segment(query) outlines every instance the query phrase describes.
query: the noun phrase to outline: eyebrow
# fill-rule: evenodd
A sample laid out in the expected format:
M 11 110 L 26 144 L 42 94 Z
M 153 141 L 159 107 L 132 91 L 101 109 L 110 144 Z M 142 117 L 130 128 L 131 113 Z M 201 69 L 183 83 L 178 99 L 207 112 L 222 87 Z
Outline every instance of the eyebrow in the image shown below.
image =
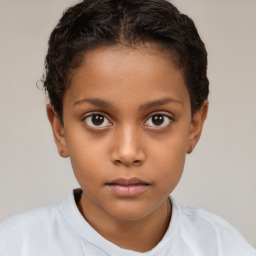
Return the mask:
M 182 105 L 182 102 L 178 100 L 167 97 L 157 100 L 152 101 L 144 104 L 139 107 L 140 110 L 144 110 L 149 108 L 158 107 L 166 104 L 171 102 L 173 103 L 177 103 Z
M 86 102 L 90 103 L 92 105 L 100 107 L 113 107 L 112 104 L 109 103 L 104 100 L 97 98 L 86 98 L 79 100 L 74 103 L 73 106 L 82 104 Z
M 167 97 L 148 102 L 139 106 L 139 109 L 142 110 L 161 106 L 166 104 L 170 102 L 177 103 L 182 105 L 182 102 L 178 100 Z M 112 104 L 102 99 L 96 98 L 86 98 L 79 100 L 74 103 L 73 106 L 79 105 L 87 102 L 88 103 L 95 106 L 102 107 L 110 108 L 114 108 Z

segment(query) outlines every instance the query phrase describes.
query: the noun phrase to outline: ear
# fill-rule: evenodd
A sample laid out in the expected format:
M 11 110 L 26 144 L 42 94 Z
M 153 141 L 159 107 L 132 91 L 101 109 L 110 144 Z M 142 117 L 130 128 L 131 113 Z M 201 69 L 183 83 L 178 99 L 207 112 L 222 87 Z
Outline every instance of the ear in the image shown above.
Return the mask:
M 64 158 L 70 157 L 67 149 L 65 133 L 64 128 L 62 124 L 59 119 L 58 115 L 57 114 L 54 110 L 53 106 L 50 104 L 48 104 L 46 108 L 47 112 L 48 119 L 50 123 L 51 124 L 55 142 L 56 145 L 60 156 Z
M 195 113 L 194 113 L 191 124 L 190 129 L 189 141 L 188 146 L 187 153 L 190 154 L 193 150 L 198 142 L 201 135 L 205 119 L 206 119 L 208 110 L 208 102 L 206 99 L 203 104 L 199 110 Z

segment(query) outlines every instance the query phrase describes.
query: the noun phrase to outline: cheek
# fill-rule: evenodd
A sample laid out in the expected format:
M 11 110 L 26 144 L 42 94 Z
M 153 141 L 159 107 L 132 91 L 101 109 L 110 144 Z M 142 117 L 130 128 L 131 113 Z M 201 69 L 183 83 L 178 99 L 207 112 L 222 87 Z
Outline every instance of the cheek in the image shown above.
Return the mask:
M 89 181 L 99 179 L 99 177 L 104 177 L 104 168 L 101 167 L 106 165 L 106 149 L 102 140 L 93 140 L 85 134 L 81 133 L 78 135 L 80 133 L 72 133 L 75 134 L 71 137 L 67 138 L 67 144 L 71 162 L 75 175 L 80 183 L 89 179 Z
M 160 180 L 163 183 L 172 183 L 174 184 L 179 181 L 183 171 L 185 160 L 185 156 L 186 156 L 183 150 L 182 151 L 179 155 L 176 150 L 175 154 L 170 151 L 170 153 L 168 154 L 164 154 L 158 157 L 162 160 L 157 161 L 156 166 L 157 164 L 157 169 L 162 171 L 156 171 L 156 180 Z
M 155 171 L 154 177 L 155 185 L 158 189 L 157 188 L 157 193 L 154 195 L 157 197 L 163 196 L 167 196 L 172 193 L 172 192 L 180 181 L 183 171 L 184 166 L 185 158 L 184 156 L 178 155 L 175 157 L 175 155 L 169 156 L 169 155 L 165 157 L 162 157 L 162 161 L 158 163 L 158 167 L 156 168 L 159 169 Z M 162 171 L 157 171 L 160 170 Z
M 184 167 L 185 160 L 186 156 L 187 146 L 187 137 L 183 134 L 174 134 L 165 140 L 160 142 L 154 143 L 154 147 L 152 147 L 151 153 L 152 157 L 149 158 L 150 160 L 149 166 L 156 166 L 153 168 L 154 174 L 154 179 L 162 184 L 163 189 L 169 188 L 174 189 L 181 177 Z

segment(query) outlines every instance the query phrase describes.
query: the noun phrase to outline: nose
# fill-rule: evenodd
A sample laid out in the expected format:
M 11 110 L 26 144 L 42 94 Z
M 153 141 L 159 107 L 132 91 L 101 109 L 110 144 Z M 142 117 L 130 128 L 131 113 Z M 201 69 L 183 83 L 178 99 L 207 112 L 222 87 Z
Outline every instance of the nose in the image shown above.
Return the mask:
M 131 166 L 138 166 L 144 163 L 146 156 L 145 158 L 145 153 L 142 147 L 141 138 L 141 137 L 136 127 L 131 127 L 128 126 L 121 128 L 115 133 L 114 140 L 114 145 L 113 149 L 111 153 L 111 161 L 116 165 L 123 165 L 128 167 Z

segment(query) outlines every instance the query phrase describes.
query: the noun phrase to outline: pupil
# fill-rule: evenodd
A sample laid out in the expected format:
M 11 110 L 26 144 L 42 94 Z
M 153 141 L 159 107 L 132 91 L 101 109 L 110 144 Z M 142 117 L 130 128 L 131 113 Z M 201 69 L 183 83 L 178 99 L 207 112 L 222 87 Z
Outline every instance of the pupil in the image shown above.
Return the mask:
M 155 115 L 152 117 L 152 121 L 154 125 L 159 125 L 163 124 L 164 120 L 164 116 L 159 114 L 160 115 Z
M 95 125 L 101 125 L 104 121 L 104 117 L 101 115 L 93 115 L 92 118 L 92 123 Z

